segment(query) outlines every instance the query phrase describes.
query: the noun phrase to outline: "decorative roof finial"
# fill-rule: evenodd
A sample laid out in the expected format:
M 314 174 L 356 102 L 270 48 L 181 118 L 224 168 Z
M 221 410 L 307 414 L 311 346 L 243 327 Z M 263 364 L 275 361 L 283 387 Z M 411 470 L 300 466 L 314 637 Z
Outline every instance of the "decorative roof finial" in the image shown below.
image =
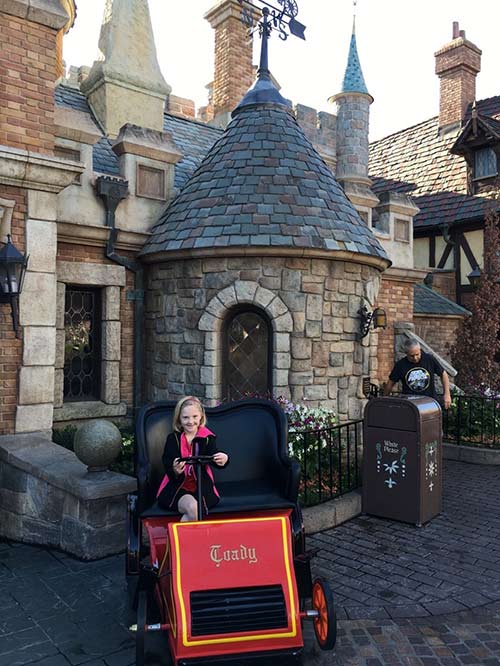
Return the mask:
M 276 7 L 267 0 L 237 0 L 242 7 L 241 21 L 248 26 L 251 31 L 254 27 L 254 21 L 252 11 L 249 10 L 261 9 L 264 18 L 263 22 L 268 24 L 269 28 L 268 38 L 273 30 L 278 31 L 281 39 L 285 41 L 288 37 L 287 27 L 290 34 L 305 40 L 304 32 L 306 27 L 295 19 L 298 14 L 298 6 L 296 0 L 276 0 L 280 8 Z M 259 31 L 262 37 L 261 22 L 259 24 Z
M 473 136 L 477 136 L 478 132 L 478 115 L 477 111 L 476 100 L 474 100 L 472 104 L 471 116 L 472 122 L 472 126 Z
M 271 34 L 272 28 L 268 20 L 269 14 L 269 9 L 266 7 L 262 8 L 263 20 L 259 24 L 259 33 L 261 37 L 261 50 L 259 68 L 257 73 L 258 77 L 265 76 L 270 77 L 268 61 L 268 40 Z
M 257 104 L 277 104 L 291 108 L 291 103 L 282 96 L 273 81 L 269 70 L 268 53 L 268 40 L 274 30 L 278 32 L 280 37 L 284 42 L 288 37 L 287 28 L 289 33 L 305 40 L 304 32 L 306 28 L 294 18 L 299 14 L 296 0 L 276 0 L 281 9 L 274 6 L 266 0 L 237 0 L 242 7 L 242 22 L 248 26 L 250 32 L 255 31 L 254 15 L 249 9 L 255 10 L 260 7 L 254 3 L 260 3 L 262 14 L 262 20 L 258 22 L 258 30 L 262 40 L 259 67 L 257 73 L 257 80 L 238 105 L 233 113 L 239 112 L 242 108 Z

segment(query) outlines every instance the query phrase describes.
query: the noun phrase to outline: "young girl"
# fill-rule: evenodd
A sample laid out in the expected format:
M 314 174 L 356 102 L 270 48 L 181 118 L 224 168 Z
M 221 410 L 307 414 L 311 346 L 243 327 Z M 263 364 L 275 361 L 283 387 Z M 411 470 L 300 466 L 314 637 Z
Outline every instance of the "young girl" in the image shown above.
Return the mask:
M 181 515 L 181 521 L 192 521 L 198 519 L 197 485 L 199 481 L 194 466 L 181 461 L 180 458 L 196 455 L 213 455 L 213 463 L 220 467 L 225 467 L 228 462 L 228 455 L 216 448 L 216 437 L 206 426 L 206 417 L 204 408 L 199 399 L 192 396 L 186 396 L 179 400 L 174 410 L 173 421 L 174 432 L 168 435 L 162 459 L 166 474 L 157 493 L 158 503 L 163 509 L 177 510 Z M 219 502 L 219 497 L 210 466 L 202 466 L 201 480 L 203 500 L 205 513 Z

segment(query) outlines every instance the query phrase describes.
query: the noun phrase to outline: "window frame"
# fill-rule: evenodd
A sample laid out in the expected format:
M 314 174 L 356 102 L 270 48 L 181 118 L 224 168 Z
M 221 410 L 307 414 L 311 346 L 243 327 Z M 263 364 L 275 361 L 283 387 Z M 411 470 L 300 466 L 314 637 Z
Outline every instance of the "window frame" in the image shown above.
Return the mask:
M 272 323 L 267 313 L 262 309 L 250 304 L 239 304 L 231 308 L 224 319 L 222 330 L 222 351 L 221 358 L 222 396 L 223 400 L 229 400 L 229 384 L 228 377 L 229 343 L 229 330 L 232 323 L 237 317 L 245 313 L 252 313 L 258 315 L 265 324 L 267 328 L 267 372 L 266 381 L 267 385 L 266 394 L 272 395 L 273 389 L 273 330 Z
M 395 216 L 394 221 L 394 240 L 398 242 L 410 244 L 411 240 L 411 234 L 412 232 L 410 220 L 406 218 Z M 401 235 L 398 235 L 397 228 L 404 225 L 406 231 L 404 239 Z
M 476 149 L 473 154 L 473 180 L 476 181 L 483 180 L 491 178 L 498 176 L 498 157 L 496 151 L 490 146 L 483 146 L 483 147 Z M 495 163 L 495 171 L 490 173 L 478 175 L 477 162 L 479 155 L 486 152 L 493 156 Z
M 154 166 L 141 162 L 137 162 L 136 167 L 136 195 L 137 197 L 160 201 L 166 201 L 167 197 L 167 170 L 159 166 Z M 154 172 L 161 176 L 161 190 L 160 194 L 156 195 L 141 188 L 141 183 L 143 184 L 141 177 L 141 173 L 144 174 L 149 171 L 150 172 Z
M 88 292 L 93 294 L 94 304 L 94 308 L 92 314 L 92 319 L 95 333 L 94 338 L 94 350 L 95 354 L 94 367 L 95 376 L 93 382 L 94 394 L 86 397 L 80 395 L 73 397 L 67 396 L 64 389 L 65 376 L 63 380 L 63 392 L 62 399 L 64 404 L 79 402 L 85 402 L 100 401 L 102 398 L 102 374 L 103 358 L 102 337 L 103 321 L 102 323 L 103 303 L 103 292 L 102 288 L 83 285 L 66 285 L 64 303 L 64 331 L 66 331 L 66 300 L 68 296 L 68 292 Z M 63 372 L 66 367 L 66 354 L 64 351 L 64 361 Z

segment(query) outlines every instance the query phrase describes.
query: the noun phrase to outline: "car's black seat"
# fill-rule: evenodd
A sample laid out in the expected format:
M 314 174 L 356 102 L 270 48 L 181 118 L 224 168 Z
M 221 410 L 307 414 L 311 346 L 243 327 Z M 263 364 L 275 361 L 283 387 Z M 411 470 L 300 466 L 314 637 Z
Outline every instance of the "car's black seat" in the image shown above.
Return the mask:
M 273 402 L 259 399 L 249 399 L 207 409 L 207 425 L 217 436 L 217 447 L 229 454 L 230 460 L 228 466 L 222 469 L 213 468 L 216 484 L 221 497 L 220 503 L 210 512 L 215 513 L 291 508 L 296 507 L 300 476 L 300 465 L 288 457 L 286 418 L 281 408 Z M 172 431 L 172 418 L 176 402 L 171 401 L 148 404 L 140 410 L 136 426 L 136 471 L 138 482 L 138 512 L 141 517 L 165 515 L 169 512 L 159 508 L 155 500 L 157 491 L 164 474 L 164 470 L 161 459 L 167 434 Z

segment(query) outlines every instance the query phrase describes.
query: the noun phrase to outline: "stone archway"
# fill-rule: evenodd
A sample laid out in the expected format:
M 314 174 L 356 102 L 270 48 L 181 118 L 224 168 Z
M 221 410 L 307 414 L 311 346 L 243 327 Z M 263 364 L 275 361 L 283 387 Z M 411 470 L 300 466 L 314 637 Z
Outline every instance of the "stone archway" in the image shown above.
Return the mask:
M 223 323 L 231 308 L 241 304 L 253 305 L 266 313 L 272 325 L 273 339 L 272 364 L 272 376 L 273 390 L 275 394 L 289 397 L 290 393 L 288 375 L 291 365 L 291 332 L 293 328 L 293 320 L 288 308 L 278 295 L 254 282 L 238 280 L 228 287 L 220 291 L 207 305 L 198 323 L 198 329 L 205 332 L 204 364 L 201 368 L 200 378 L 206 389 L 207 402 L 215 402 L 221 398 L 222 388 L 222 351 L 221 344 Z

